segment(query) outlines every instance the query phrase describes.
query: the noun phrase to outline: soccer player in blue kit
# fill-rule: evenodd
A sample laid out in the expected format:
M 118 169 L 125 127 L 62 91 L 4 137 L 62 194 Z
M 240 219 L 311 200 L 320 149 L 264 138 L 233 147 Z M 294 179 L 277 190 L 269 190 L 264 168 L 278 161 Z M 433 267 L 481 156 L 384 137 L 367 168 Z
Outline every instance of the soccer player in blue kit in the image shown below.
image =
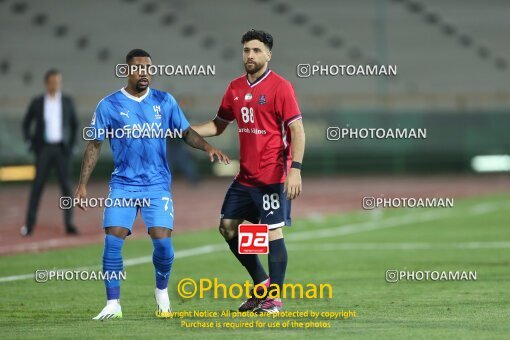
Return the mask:
M 159 131 L 155 130 L 154 139 L 152 132 L 143 129 L 161 129 L 168 137 L 167 131 L 174 132 L 182 131 L 182 139 L 190 146 L 207 152 L 212 162 L 216 157 L 219 162 L 229 163 L 228 157 L 210 145 L 192 129 L 175 99 L 168 93 L 150 88 L 151 75 L 147 72 L 152 57 L 144 50 L 136 49 L 127 53 L 126 60 L 130 71 L 127 78 L 127 86 L 111 94 L 100 101 L 94 113 L 90 127 L 84 130 L 84 136 L 90 140 L 85 150 L 80 179 L 74 198 L 85 199 L 87 195 L 86 185 L 95 166 L 105 137 L 109 137 L 115 168 L 111 176 L 109 199 L 120 199 L 124 202 L 149 202 L 148 206 L 108 206 L 104 208 L 103 225 L 105 236 L 103 258 L 103 271 L 108 279 L 104 281 L 106 287 L 107 303 L 104 309 L 93 319 L 98 320 L 122 318 L 120 299 L 120 274 L 123 269 L 122 249 L 125 238 L 129 233 L 139 210 L 154 244 L 153 259 L 156 280 L 155 297 L 157 306 L 155 315 L 159 318 L 167 318 L 171 316 L 171 307 L 167 289 L 174 256 L 171 238 L 173 226 L 173 207 L 170 189 L 171 177 L 166 156 L 166 141 Z M 140 133 L 122 133 L 137 127 Z

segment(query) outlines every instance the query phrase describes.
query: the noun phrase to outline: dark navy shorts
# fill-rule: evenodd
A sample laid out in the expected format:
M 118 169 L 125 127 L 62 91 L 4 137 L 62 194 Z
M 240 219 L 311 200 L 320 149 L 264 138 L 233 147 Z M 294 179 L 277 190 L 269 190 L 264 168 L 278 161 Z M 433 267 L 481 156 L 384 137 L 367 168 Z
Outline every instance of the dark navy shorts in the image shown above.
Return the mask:
M 291 225 L 291 201 L 287 199 L 287 195 L 283 192 L 284 184 L 275 184 L 258 187 L 251 187 L 243 185 L 236 181 L 233 181 L 226 194 L 221 211 L 221 219 L 243 219 L 252 223 L 257 223 L 266 224 L 272 229 Z

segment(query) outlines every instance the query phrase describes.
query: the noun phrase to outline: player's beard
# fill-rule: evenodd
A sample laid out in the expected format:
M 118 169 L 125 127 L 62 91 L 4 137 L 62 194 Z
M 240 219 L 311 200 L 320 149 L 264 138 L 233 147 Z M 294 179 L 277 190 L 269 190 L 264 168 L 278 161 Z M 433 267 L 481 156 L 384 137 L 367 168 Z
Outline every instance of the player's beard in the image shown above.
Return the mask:
M 142 78 L 144 79 L 148 82 L 147 83 L 146 85 L 142 85 L 140 84 L 142 80 L 143 79 L 138 80 L 136 84 L 135 88 L 138 93 L 146 90 L 150 83 L 148 79 L 146 78 Z
M 254 62 L 253 63 L 253 68 L 249 69 L 248 67 L 248 63 L 246 63 L 244 64 L 245 68 L 245 70 L 247 73 L 248 74 L 254 74 L 258 72 L 263 68 L 264 64 L 258 64 Z

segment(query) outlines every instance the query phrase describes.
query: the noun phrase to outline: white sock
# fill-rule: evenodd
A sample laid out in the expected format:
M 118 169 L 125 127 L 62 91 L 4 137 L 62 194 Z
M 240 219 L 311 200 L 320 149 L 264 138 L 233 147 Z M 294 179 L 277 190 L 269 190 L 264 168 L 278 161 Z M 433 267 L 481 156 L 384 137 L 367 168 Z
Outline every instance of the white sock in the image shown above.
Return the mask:
M 163 289 L 160 289 L 156 288 L 155 290 L 155 294 L 156 300 L 159 306 L 163 309 L 170 309 L 170 303 L 169 299 L 168 292 L 167 288 Z
M 168 292 L 167 288 L 163 289 L 159 289 L 157 287 L 155 291 L 156 295 L 162 295 L 167 296 L 168 294 Z
M 118 299 L 113 299 L 111 300 L 107 300 L 107 305 L 113 305 L 120 304 L 120 300 Z

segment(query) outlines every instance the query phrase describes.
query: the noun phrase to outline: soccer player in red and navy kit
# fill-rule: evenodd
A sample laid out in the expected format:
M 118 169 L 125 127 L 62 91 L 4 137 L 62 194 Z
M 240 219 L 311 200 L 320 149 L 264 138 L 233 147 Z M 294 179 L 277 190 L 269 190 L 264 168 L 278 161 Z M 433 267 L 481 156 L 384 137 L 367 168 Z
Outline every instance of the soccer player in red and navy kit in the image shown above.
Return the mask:
M 301 167 L 305 144 L 305 136 L 299 107 L 291 83 L 267 67 L 272 55 L 273 37 L 267 32 L 256 30 L 249 30 L 241 39 L 243 46 L 243 58 L 246 74 L 232 81 L 227 88 L 216 116 L 213 120 L 193 128 L 196 132 L 205 137 L 220 135 L 230 123 L 237 120 L 240 143 L 240 170 L 227 192 L 221 211 L 220 231 L 235 256 L 248 271 L 255 285 L 262 283 L 271 289 L 276 285 L 281 289 L 284 281 L 287 264 L 287 253 L 283 237 L 282 227 L 291 225 L 290 215 L 291 201 L 299 196 L 302 190 Z M 238 226 L 245 221 L 268 224 L 269 228 L 269 276 L 267 275 L 256 254 L 238 254 Z M 281 299 L 270 294 L 262 299 L 252 296 L 239 307 L 239 311 L 248 311 L 278 313 L 282 307 Z

